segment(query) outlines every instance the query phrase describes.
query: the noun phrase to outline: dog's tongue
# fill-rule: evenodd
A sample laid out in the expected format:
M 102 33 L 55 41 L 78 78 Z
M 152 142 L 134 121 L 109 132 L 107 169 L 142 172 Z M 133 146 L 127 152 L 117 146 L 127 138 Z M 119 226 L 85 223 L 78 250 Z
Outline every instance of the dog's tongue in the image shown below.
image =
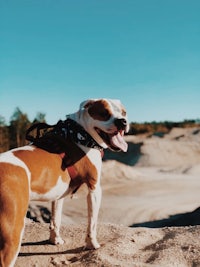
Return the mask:
M 126 152 L 128 148 L 128 146 L 124 139 L 122 135 L 118 132 L 118 134 L 113 136 L 112 135 L 111 141 L 114 146 L 117 147 L 123 151 Z

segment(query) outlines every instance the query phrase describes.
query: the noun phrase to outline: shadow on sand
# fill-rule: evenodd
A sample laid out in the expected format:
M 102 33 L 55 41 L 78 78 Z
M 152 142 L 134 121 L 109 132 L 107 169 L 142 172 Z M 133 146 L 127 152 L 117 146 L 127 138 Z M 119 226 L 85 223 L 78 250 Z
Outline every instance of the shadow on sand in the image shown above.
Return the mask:
M 150 221 L 139 223 L 137 223 L 130 226 L 132 227 L 143 227 L 156 228 L 178 226 L 189 226 L 200 225 L 200 207 L 198 207 L 198 208 L 191 212 L 173 215 L 172 215 L 168 218 L 154 221 Z
M 142 155 L 141 148 L 141 147 L 143 144 L 143 142 L 137 143 L 128 142 L 128 150 L 126 153 L 122 152 L 117 152 L 117 153 L 113 151 L 107 149 L 104 151 L 104 155 L 103 160 L 115 160 L 119 162 L 123 163 L 130 166 L 134 166 L 139 160 Z

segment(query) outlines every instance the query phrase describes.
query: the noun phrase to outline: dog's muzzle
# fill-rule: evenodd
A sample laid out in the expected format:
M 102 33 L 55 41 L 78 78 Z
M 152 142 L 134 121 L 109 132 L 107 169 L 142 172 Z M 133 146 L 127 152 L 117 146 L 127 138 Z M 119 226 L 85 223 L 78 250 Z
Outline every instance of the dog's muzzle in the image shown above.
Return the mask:
M 124 133 L 127 132 L 128 128 L 128 124 L 126 119 L 124 118 L 116 118 L 113 122 L 113 123 L 116 128 L 116 130 L 112 133 L 105 132 L 98 128 L 94 128 L 103 140 L 108 146 L 111 150 L 116 151 L 122 151 L 126 152 L 128 148 L 128 146 L 124 139 Z
M 125 130 L 127 126 L 127 122 L 126 119 L 122 118 L 120 119 L 115 119 L 114 123 L 118 130 Z

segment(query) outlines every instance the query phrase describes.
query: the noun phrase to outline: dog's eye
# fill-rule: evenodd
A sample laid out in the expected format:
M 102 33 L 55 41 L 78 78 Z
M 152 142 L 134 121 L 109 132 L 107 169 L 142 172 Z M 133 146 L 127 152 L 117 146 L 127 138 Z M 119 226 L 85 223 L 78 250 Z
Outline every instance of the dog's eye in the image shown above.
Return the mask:
M 121 113 L 122 113 L 122 116 L 126 116 L 126 111 L 123 109 Z
M 108 111 L 106 110 L 102 110 L 104 111 L 100 111 L 99 114 L 102 118 L 107 119 L 111 118 L 110 117 L 110 115 Z

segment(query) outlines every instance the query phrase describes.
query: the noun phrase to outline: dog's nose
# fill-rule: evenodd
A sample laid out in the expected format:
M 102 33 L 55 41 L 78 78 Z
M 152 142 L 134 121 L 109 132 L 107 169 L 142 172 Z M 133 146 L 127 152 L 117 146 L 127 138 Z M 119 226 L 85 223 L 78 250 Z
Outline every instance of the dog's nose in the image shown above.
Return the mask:
M 127 121 L 123 118 L 121 119 L 115 119 L 114 123 L 118 130 L 124 130 L 125 129 L 127 125 Z

